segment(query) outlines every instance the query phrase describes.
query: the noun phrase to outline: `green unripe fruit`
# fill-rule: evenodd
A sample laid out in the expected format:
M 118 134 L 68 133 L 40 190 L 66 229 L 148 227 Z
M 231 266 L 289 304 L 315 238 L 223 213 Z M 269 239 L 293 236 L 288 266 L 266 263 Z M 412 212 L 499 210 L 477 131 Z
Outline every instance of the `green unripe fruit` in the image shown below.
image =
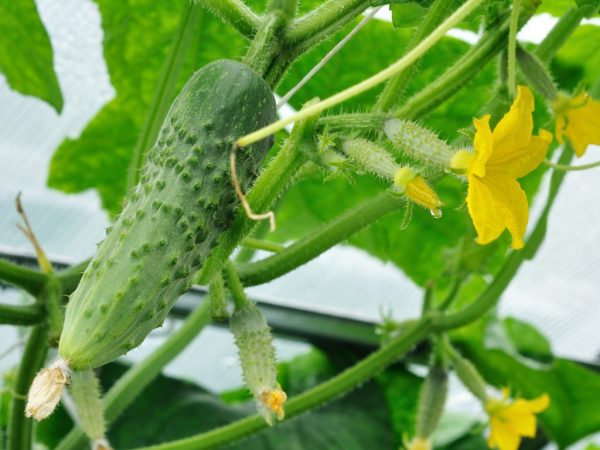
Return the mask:
M 234 336 L 246 385 L 253 395 L 257 403 L 258 411 L 269 425 L 273 424 L 273 414 L 281 421 L 284 416 L 283 405 L 288 397 L 280 388 L 276 379 L 277 371 L 275 353 L 272 336 L 266 320 L 259 309 L 252 302 L 236 310 L 232 315 L 230 321 L 231 330 Z
M 170 109 L 154 146 L 149 152 L 141 174 L 140 182 L 131 193 L 122 212 L 83 275 L 82 280 L 70 299 L 58 353 L 76 370 L 96 367 L 111 361 L 140 344 L 151 330 L 161 325 L 177 298 L 190 287 L 194 275 L 219 244 L 220 235 L 231 226 L 238 203 L 231 181 L 229 162 L 229 154 L 235 139 L 273 122 L 276 116 L 273 94 L 265 81 L 243 64 L 226 60 L 211 63 L 195 73 L 184 87 Z M 247 189 L 256 175 L 273 140 L 266 139 L 238 152 L 237 171 L 242 188 Z

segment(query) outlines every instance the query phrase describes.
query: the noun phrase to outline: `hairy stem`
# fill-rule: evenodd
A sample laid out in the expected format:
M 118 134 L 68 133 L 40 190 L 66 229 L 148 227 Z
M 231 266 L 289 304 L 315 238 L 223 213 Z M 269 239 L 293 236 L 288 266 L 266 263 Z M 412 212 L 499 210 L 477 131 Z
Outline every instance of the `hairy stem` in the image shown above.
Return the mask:
M 404 102 L 402 107 L 395 112 L 398 117 L 416 119 L 422 117 L 445 101 L 472 79 L 505 47 L 509 23 L 507 19 L 499 26 L 488 33 L 471 49 L 441 76 L 422 90 Z
M 274 253 L 282 252 L 286 248 L 283 245 L 273 242 L 248 237 L 242 240 L 241 245 L 245 247 L 258 250 L 262 250 Z
M 313 39 L 315 35 L 320 35 L 320 40 L 334 33 L 346 24 L 362 13 L 370 4 L 370 0 L 327 0 L 318 7 L 301 17 L 295 20 L 289 25 L 284 41 L 285 46 L 296 46 L 306 40 Z
M 515 97 L 516 89 L 516 62 L 517 40 L 518 21 L 521 5 L 520 0 L 513 0 L 513 4 L 511 13 L 508 39 L 507 62 L 507 82 L 509 95 L 512 100 Z
M 23 267 L 12 263 L 2 259 L 0 259 L 0 282 L 5 282 L 11 284 L 20 288 L 35 296 L 43 289 L 47 279 L 47 275 L 39 271 Z
M 242 0 L 196 0 L 196 2 L 208 9 L 214 14 L 230 25 L 243 36 L 247 39 L 252 39 L 260 25 L 260 19 Z
M 278 57 L 281 49 L 279 37 L 286 23 L 286 18 L 278 11 L 274 11 L 264 16 L 255 36 L 246 54 L 243 59 L 243 63 L 247 65 L 258 74 L 265 79 L 269 68 Z
M 398 104 L 409 82 L 415 75 L 418 65 L 414 63 L 412 66 L 401 72 L 396 75 L 387 82 L 375 105 L 374 109 L 380 111 L 388 111 L 394 109 Z M 441 21 L 445 17 L 451 2 L 448 0 L 435 0 L 428 9 L 424 19 L 414 33 L 410 41 L 406 50 L 411 50 L 431 32 Z
M 237 139 L 236 144 L 240 147 L 245 147 L 275 133 L 290 124 L 318 114 L 327 109 L 375 87 L 405 69 L 416 61 L 443 37 L 446 32 L 470 14 L 484 0 L 469 0 L 413 49 L 400 59 L 390 66 L 367 79 L 332 96 L 306 107 L 294 114 Z
M 577 28 L 584 17 L 589 14 L 594 12 L 592 5 L 587 5 L 580 8 L 572 8 L 562 15 L 560 19 L 536 49 L 535 53 L 541 61 L 548 62 L 564 44 L 568 38 Z
M 111 388 L 106 394 L 103 400 L 107 424 L 114 422 L 148 385 L 160 374 L 161 370 L 181 352 L 199 333 L 210 321 L 210 302 L 207 301 L 198 306 L 177 331 L 170 336 L 158 349 L 143 361 L 131 367 Z M 59 444 L 56 450 L 76 450 L 84 447 L 87 439 L 85 434 L 80 427 L 75 427 Z
M 193 3 L 187 2 L 184 8 L 174 40 L 162 70 L 155 93 L 143 126 L 133 151 L 132 159 L 128 168 L 127 185 L 128 192 L 136 185 L 139 180 L 141 168 L 147 152 L 156 140 L 161 126 L 171 104 L 176 84 L 188 45 L 193 41 L 199 12 L 199 7 Z
M 10 305 L 0 304 L 0 324 L 23 325 L 32 325 L 41 322 L 45 317 L 44 310 L 41 305 L 36 304 L 23 306 L 17 305 Z
M 404 199 L 384 192 L 366 200 L 335 218 L 334 220 L 291 245 L 280 252 L 265 259 L 252 263 L 241 264 L 237 266 L 238 275 L 246 287 L 260 284 L 270 281 L 283 275 L 310 261 L 322 253 L 388 213 L 397 209 L 404 204 Z
M 394 339 L 388 344 L 345 371 L 325 382 L 289 400 L 286 404 L 286 417 L 290 418 L 322 405 L 342 395 L 373 377 L 406 353 L 417 343 L 429 335 L 433 328 L 429 319 L 423 319 L 407 332 Z M 258 415 L 254 415 L 205 433 L 172 442 L 143 448 L 143 450 L 184 450 L 212 448 L 232 442 L 250 434 L 262 430 L 268 426 L 262 417 Z
M 28 391 L 37 372 L 41 368 L 44 363 L 48 347 L 47 333 L 48 331 L 46 324 L 43 323 L 32 328 L 23 354 L 16 378 L 14 390 L 14 396 L 11 403 L 10 414 L 10 419 L 8 431 L 8 450 L 30 450 L 32 447 L 32 431 L 33 419 L 25 417 L 25 408 Z
M 241 309 L 249 304 L 249 301 L 244 291 L 244 287 L 237 273 L 236 269 L 231 262 L 232 261 L 227 261 L 225 265 L 224 272 L 224 278 L 231 295 L 234 302 L 235 308 L 237 310 Z

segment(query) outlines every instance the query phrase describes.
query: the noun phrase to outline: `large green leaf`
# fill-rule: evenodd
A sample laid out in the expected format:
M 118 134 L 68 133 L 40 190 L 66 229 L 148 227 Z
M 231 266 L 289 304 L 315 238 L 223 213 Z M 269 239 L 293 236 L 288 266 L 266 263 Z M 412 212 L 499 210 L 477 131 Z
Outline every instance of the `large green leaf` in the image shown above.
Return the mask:
M 97 0 L 101 15 L 104 34 L 104 54 L 112 83 L 116 91 L 116 97 L 95 116 L 79 138 L 65 140 L 56 151 L 50 166 L 49 186 L 69 192 L 78 192 L 91 188 L 98 189 L 104 207 L 114 213 L 118 211 L 125 192 L 127 171 L 132 156 L 132 152 L 156 91 L 160 74 L 174 39 L 175 32 L 187 2 L 183 0 L 164 2 L 149 0 L 138 0 L 126 2 L 115 0 Z M 197 69 L 214 59 L 235 57 L 243 48 L 242 39 L 230 28 L 222 24 L 219 20 L 203 10 L 198 10 L 196 20 L 189 25 L 195 27 L 195 33 L 191 44 L 187 49 L 174 96 L 190 75 Z
M 53 63 L 53 52 L 47 32 L 40 18 L 34 0 L 0 0 L 0 72 L 4 74 L 10 87 L 15 90 L 25 95 L 38 97 L 51 105 L 57 112 L 61 112 L 63 105 L 63 98 Z
M 574 82 L 577 83 L 582 78 L 588 84 L 596 80 L 600 71 L 600 27 L 593 25 L 581 25 L 573 34 L 557 54 L 557 64 L 564 68 L 580 68 L 582 71 L 580 78 L 575 78 Z
M 533 398 L 547 392 L 551 399 L 551 404 L 548 410 L 540 415 L 540 422 L 545 432 L 562 447 L 567 446 L 592 433 L 600 431 L 600 375 L 575 363 L 562 359 L 555 359 L 549 369 L 538 369 L 532 368 L 518 361 L 501 350 L 493 350 L 471 343 L 466 346 L 466 354 L 476 365 L 488 382 L 498 387 L 509 386 L 519 395 L 526 398 Z

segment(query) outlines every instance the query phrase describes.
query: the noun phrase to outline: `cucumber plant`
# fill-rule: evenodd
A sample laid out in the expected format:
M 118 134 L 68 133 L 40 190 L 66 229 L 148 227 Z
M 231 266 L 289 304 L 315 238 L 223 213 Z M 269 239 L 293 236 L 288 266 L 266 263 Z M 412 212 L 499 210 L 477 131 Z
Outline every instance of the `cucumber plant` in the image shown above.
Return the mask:
M 400 430 L 396 423 L 397 445 L 412 450 L 430 450 L 446 403 L 449 371 L 453 371 L 489 416 L 488 446 L 502 450 L 513 450 L 523 437 L 535 434 L 536 414 L 560 404 L 558 387 L 523 383 L 524 376 L 500 376 L 489 369 L 492 356 L 477 356 L 486 338 L 478 334 L 465 344 L 453 331 L 474 323 L 487 330 L 492 310 L 524 261 L 533 258 L 545 237 L 548 216 L 567 171 L 596 168 L 597 164 L 569 166 L 574 151 L 579 156 L 592 144 L 600 144 L 597 97 L 600 81 L 584 92 L 584 81 L 551 60 L 577 36 L 579 22 L 598 13 L 598 1 L 575 2 L 570 9 L 548 8 L 562 17 L 536 48 L 518 46 L 517 33 L 545 4 L 535 0 L 402 2 L 379 0 L 331 0 L 307 2 L 305 14 L 295 0 L 269 0 L 259 14 L 256 0 L 197 0 L 198 5 L 187 2 L 161 75 L 153 74 L 158 89 L 131 151 L 131 164 L 121 174 L 128 188 L 119 211 L 92 259 L 67 270 L 55 271 L 36 239 L 19 202 L 27 236 L 35 246 L 41 273 L 0 260 L 0 280 L 22 288 L 37 299 L 31 306 L 0 305 L 0 322 L 32 327 L 12 392 L 7 444 L 10 450 L 32 450 L 35 441 L 31 419 L 46 420 L 64 395 L 73 401 L 77 425 L 56 445 L 59 450 L 84 448 L 88 439 L 94 449 L 109 449 L 112 423 L 211 320 L 229 320 L 245 383 L 255 401 L 258 414 L 215 429 L 153 447 L 161 450 L 211 448 L 229 444 L 284 419 L 313 410 L 361 386 L 415 349 L 417 361 L 428 368 L 414 401 L 399 412 L 415 419 Z M 330 379 L 297 395 L 287 395 L 284 379 L 278 379 L 275 349 L 270 328 L 260 309 L 246 297 L 245 287 L 267 282 L 293 270 L 347 239 L 393 262 L 425 287 L 421 317 L 401 322 L 383 320 L 381 347 Z M 373 33 L 368 23 L 389 6 L 395 26 L 414 28 L 403 53 L 399 47 L 393 62 L 334 92 L 307 84 L 327 63 L 343 74 L 360 55 L 347 51 L 344 65 L 335 59 L 354 35 Z M 94 371 L 139 346 L 167 318 L 174 303 L 195 283 L 208 286 L 211 294 L 147 360 L 132 368 L 102 397 Z M 248 41 L 241 58 L 205 61 L 189 71 L 182 61 L 196 39 L 220 42 L 216 33 L 201 35 L 204 22 L 195 23 L 199 13 L 215 15 Z M 448 40 L 445 36 L 452 28 L 476 24 L 483 32 L 478 42 L 458 56 L 450 51 L 442 65 L 425 57 Z M 346 211 L 329 213 L 316 193 L 294 204 L 304 183 L 317 179 L 322 193 L 343 185 L 340 196 L 354 189 L 362 200 Z M 436 109 L 455 95 L 468 95 L 468 84 L 484 73 L 483 101 L 460 106 L 470 116 L 458 130 L 438 125 L 458 121 L 450 112 Z M 527 196 L 538 189 L 543 168 L 552 168 L 545 208 L 525 239 L 528 216 Z M 330 220 L 299 239 L 285 227 L 315 210 Z M 563 447 L 585 432 L 564 433 L 565 422 L 540 416 L 541 427 Z M 319 57 L 286 94 L 282 87 L 294 74 L 297 60 L 310 61 L 314 47 Z M 294 242 L 286 246 L 271 241 L 260 219 L 277 217 L 279 211 L 284 221 L 274 238 Z M 277 118 L 277 108 L 304 92 L 311 92 L 297 111 Z M 513 385 L 524 398 L 494 397 L 487 385 Z M 531 355 L 532 342 L 515 339 L 515 365 Z M 330 109 L 352 99 L 363 106 L 359 111 L 329 113 Z M 382 250 L 380 234 L 353 236 L 376 222 L 388 243 Z M 8 14 L 37 14 L 23 2 Z M 584 417 L 587 431 L 600 430 L 600 421 Z M 560 142 L 562 150 L 557 164 L 547 158 Z M 335 36 L 338 44 L 323 56 L 323 44 Z M 594 386 L 600 386 L 597 375 L 580 372 Z M 258 248 L 274 254 L 258 261 L 254 252 Z M 130 11 L 132 28 L 145 10 Z M 492 282 L 477 285 L 487 271 L 494 274 Z M 513 250 L 507 251 L 505 229 L 512 235 Z M 178 77 L 189 78 L 174 97 Z M 492 77 L 485 67 L 495 62 L 499 69 Z M 598 78 L 598 67 L 581 72 Z M 410 254 L 398 258 L 393 245 Z M 107 47 L 118 38 L 107 32 Z M 127 6 L 113 5 L 119 17 Z M 404 218 L 386 215 L 404 209 Z M 99 0 L 102 15 L 111 8 Z M 418 24 L 409 20 L 408 13 L 419 16 Z M 360 51 L 377 53 L 380 49 L 363 47 Z M 56 91 L 39 97 L 57 99 Z M 116 25 L 105 17 L 105 28 Z M 539 105 L 534 115 L 534 91 Z M 275 93 L 284 97 L 276 106 Z M 378 97 L 373 90 L 384 83 Z M 425 118 L 435 111 L 436 121 Z M 149 14 L 144 20 L 161 20 Z

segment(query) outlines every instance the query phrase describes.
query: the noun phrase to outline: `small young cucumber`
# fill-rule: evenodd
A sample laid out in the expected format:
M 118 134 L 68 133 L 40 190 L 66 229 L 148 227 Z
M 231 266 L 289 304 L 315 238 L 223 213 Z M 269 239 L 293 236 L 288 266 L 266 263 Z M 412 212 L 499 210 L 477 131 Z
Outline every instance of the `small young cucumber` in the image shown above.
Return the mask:
M 273 122 L 276 116 L 273 94 L 265 81 L 243 64 L 227 60 L 221 60 L 209 64 L 194 74 L 184 87 L 169 111 L 154 147 L 149 151 L 139 184 L 130 194 L 123 210 L 84 273 L 81 282 L 69 300 L 64 327 L 59 344 L 59 354 L 73 369 L 80 370 L 96 367 L 111 361 L 140 344 L 151 330 L 161 325 L 174 302 L 189 288 L 194 275 L 219 244 L 219 238 L 231 224 L 238 204 L 230 176 L 229 155 L 234 139 Z M 266 139 L 237 153 L 237 170 L 242 188 L 247 189 L 256 175 L 273 140 Z

